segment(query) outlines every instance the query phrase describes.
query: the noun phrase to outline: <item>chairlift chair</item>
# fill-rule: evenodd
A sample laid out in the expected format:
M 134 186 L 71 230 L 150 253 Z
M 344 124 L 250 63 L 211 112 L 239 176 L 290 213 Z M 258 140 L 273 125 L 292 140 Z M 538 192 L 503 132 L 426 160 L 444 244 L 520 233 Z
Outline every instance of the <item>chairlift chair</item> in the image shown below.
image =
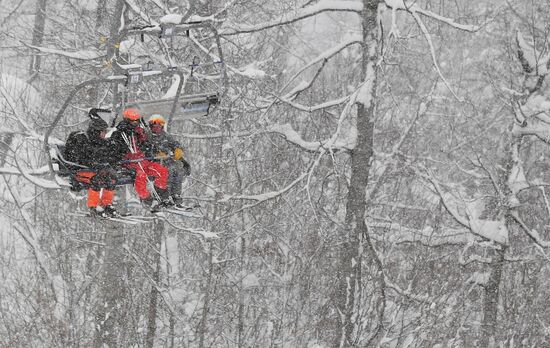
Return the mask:
M 147 67 L 136 64 L 121 64 L 117 59 L 113 60 L 113 75 L 106 77 L 87 80 L 76 86 L 69 94 L 44 136 L 44 149 L 49 158 L 49 166 L 52 173 L 61 176 L 72 176 L 78 168 L 64 158 L 64 149 L 60 146 L 50 146 L 48 140 L 62 118 L 66 109 L 73 100 L 79 91 L 86 87 L 109 84 L 113 94 L 112 115 L 114 124 L 117 115 L 128 101 L 123 99 L 119 86 L 123 86 L 127 88 L 138 88 L 142 84 L 156 78 L 179 76 L 179 82 L 176 92 L 173 96 L 168 96 L 155 99 L 130 101 L 133 104 L 138 105 L 144 117 L 160 113 L 168 116 L 168 126 L 174 117 L 181 119 L 187 119 L 200 117 L 208 115 L 212 110 L 212 106 L 218 104 L 221 95 L 224 91 L 227 79 L 219 37 L 214 27 L 210 23 L 194 22 L 190 23 L 150 26 L 124 30 L 121 35 L 120 42 L 127 37 L 135 35 L 142 37 L 149 35 L 162 39 L 170 36 L 171 40 L 179 35 L 190 37 L 190 33 L 194 30 L 207 29 L 213 34 L 217 48 L 217 55 L 206 52 L 213 60 L 211 64 L 219 67 L 219 76 L 215 77 L 222 81 L 213 88 L 206 88 L 198 93 L 186 94 L 186 83 L 190 77 L 200 81 L 201 76 L 197 71 L 202 66 L 194 57 L 186 72 L 174 66 L 161 70 L 151 70 L 151 61 L 147 61 Z M 125 172 L 121 173 L 120 185 L 130 181 Z M 116 54 L 118 58 L 118 48 Z

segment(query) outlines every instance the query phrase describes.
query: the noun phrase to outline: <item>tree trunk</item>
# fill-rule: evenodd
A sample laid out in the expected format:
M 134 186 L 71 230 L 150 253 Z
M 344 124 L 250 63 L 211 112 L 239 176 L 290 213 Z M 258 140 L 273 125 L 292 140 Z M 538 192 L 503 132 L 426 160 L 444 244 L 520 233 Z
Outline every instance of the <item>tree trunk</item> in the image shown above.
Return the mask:
M 148 318 L 148 329 L 146 337 L 145 347 L 149 348 L 153 348 L 157 328 L 156 323 L 157 313 L 158 297 L 159 295 L 156 286 L 160 283 L 161 263 L 161 256 L 162 238 L 165 227 L 163 221 L 159 221 L 154 225 L 155 241 L 154 262 L 155 266 L 155 270 L 152 276 L 152 280 L 155 284 L 152 284 L 149 301 Z
M 99 50 L 103 41 L 106 40 L 108 29 L 105 29 L 106 23 L 109 20 L 107 8 L 107 0 L 98 0 L 96 8 L 95 28 L 96 34 L 99 38 L 96 43 L 95 47 Z M 87 91 L 87 99 L 89 102 L 90 106 L 96 106 L 99 100 L 99 95 L 98 88 L 88 88 Z M 101 76 L 102 66 L 95 66 L 90 68 L 90 71 L 96 76 Z
M 10 151 L 12 142 L 14 137 L 14 133 L 10 132 L 4 134 L 2 141 L 0 141 L 0 167 L 3 167 L 6 163 L 8 155 Z
M 211 291 L 213 276 L 214 266 L 213 261 L 213 255 L 214 249 L 211 241 L 209 244 L 208 265 L 208 272 L 207 279 L 204 292 L 204 301 L 201 319 L 199 327 L 199 348 L 203 348 L 205 336 L 208 329 L 207 326 L 207 321 L 210 304 Z
M 340 319 L 336 336 L 335 347 L 347 347 L 355 345 L 357 329 L 356 306 L 356 299 L 361 290 L 360 282 L 362 269 L 361 260 L 363 236 L 367 236 L 368 232 L 365 220 L 366 202 L 366 192 L 373 153 L 373 137 L 375 104 L 377 81 L 378 39 L 378 0 L 363 0 L 362 25 L 363 29 L 362 86 L 357 99 L 357 144 L 351 154 L 351 174 L 349 190 L 346 206 L 346 235 L 342 246 L 336 303 L 340 314 Z
M 38 0 L 36 9 L 32 40 L 31 44 L 34 46 L 41 46 L 43 42 L 45 26 L 46 16 L 46 8 L 47 0 Z M 29 70 L 29 75 L 31 76 L 39 72 L 41 63 L 41 58 L 40 53 L 35 53 L 37 54 L 32 55 Z
M 98 3 L 96 9 L 96 30 L 100 32 L 103 26 L 104 26 L 105 20 L 108 16 L 107 9 L 107 0 L 98 0 Z
M 164 277 L 166 277 L 165 282 L 166 286 L 170 289 L 174 289 L 176 283 L 175 279 L 179 272 L 179 264 L 180 256 L 177 247 L 178 239 L 177 241 L 177 235 L 172 237 L 167 236 L 161 248 L 165 253 L 159 257 L 166 262 L 160 266 L 165 269 Z M 168 346 L 172 348 L 175 346 L 175 333 L 176 315 L 173 310 L 169 310 L 169 323 Z M 176 244 L 176 250 L 169 246 L 169 245 Z
M 244 342 L 244 332 L 245 322 L 244 318 L 245 298 L 245 291 L 243 287 L 243 283 L 242 279 L 245 274 L 241 275 L 241 279 L 238 291 L 238 309 L 237 332 L 237 347 L 241 348 L 246 346 Z M 245 238 L 241 236 L 240 241 L 240 247 L 241 251 L 240 260 L 240 270 L 246 270 L 245 259 L 245 249 L 246 245 Z
M 105 346 L 112 347 L 120 346 L 117 341 L 117 336 L 119 329 L 119 314 L 123 305 L 124 295 L 122 291 L 125 287 L 123 279 L 123 255 L 122 248 L 124 241 L 124 236 L 118 223 L 112 222 L 105 222 L 102 224 L 106 233 L 105 242 L 105 248 L 102 274 L 99 283 L 99 297 L 96 310 L 96 329 L 94 347 L 100 348 Z
M 497 250 L 490 267 L 490 271 L 488 283 L 484 286 L 483 313 L 483 317 L 481 325 L 481 336 L 479 344 L 480 347 L 495 347 L 495 336 L 497 332 L 498 302 L 499 304 L 499 289 L 502 277 L 504 263 L 504 259 L 506 251 L 506 247 L 502 247 L 498 250 Z
M 489 278 L 487 283 L 484 287 L 483 307 L 483 315 L 480 335 L 479 346 L 484 347 L 495 347 L 495 336 L 497 332 L 497 325 L 500 283 L 501 283 L 507 245 L 499 245 L 499 247 L 494 253 L 489 269 Z M 503 147 L 502 151 L 503 155 L 500 161 L 501 165 L 498 169 L 498 185 L 503 194 L 503 202 L 497 207 L 495 216 L 505 216 L 506 220 L 506 227 L 508 231 L 512 231 L 512 212 L 516 209 L 508 203 L 517 200 L 517 197 L 513 197 L 515 194 L 510 186 L 511 178 L 515 166 L 520 165 L 519 160 L 519 156 L 521 144 L 521 137 L 517 137 L 510 133 L 505 136 L 502 143 Z
M 103 272 L 99 286 L 99 293 L 98 306 L 96 309 L 96 320 L 95 347 L 103 347 L 104 344 L 110 347 L 120 346 L 117 343 L 117 333 L 119 330 L 118 313 L 120 313 L 124 295 L 121 290 L 124 289 L 122 261 L 124 237 L 123 232 L 119 224 L 112 222 L 106 222 L 100 225 L 104 227 L 105 237 L 105 247 L 103 267 Z M 119 31 L 124 5 L 124 0 L 116 0 L 115 8 L 110 21 L 110 28 L 109 39 L 107 43 L 107 57 L 113 56 L 115 43 L 119 38 Z

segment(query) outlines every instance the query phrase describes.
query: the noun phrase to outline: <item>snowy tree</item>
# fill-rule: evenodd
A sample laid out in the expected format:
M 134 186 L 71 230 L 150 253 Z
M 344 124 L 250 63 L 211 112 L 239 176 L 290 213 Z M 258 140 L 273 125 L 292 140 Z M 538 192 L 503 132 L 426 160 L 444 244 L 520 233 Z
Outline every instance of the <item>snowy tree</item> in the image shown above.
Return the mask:
M 546 232 L 548 209 L 546 188 L 547 128 L 547 12 L 542 3 L 486 0 L 458 3 L 423 1 L 188 1 L 24 1 L 4 1 L 0 11 L 2 72 L 0 82 L 2 203 L 2 271 L 0 335 L 5 346 L 183 346 L 326 347 L 377 346 L 386 347 L 547 345 L 545 335 L 550 317 L 545 309 L 548 236 Z M 191 46 L 149 36 L 120 41 L 119 29 L 141 28 L 172 20 L 208 22 L 220 35 L 228 81 L 217 105 L 208 117 L 173 121 L 169 130 L 182 141 L 193 168 L 185 198 L 201 203 L 203 219 L 169 219 L 135 225 L 76 218 L 71 212 L 82 208 L 82 194 L 68 193 L 50 174 L 42 140 L 46 134 L 51 145 L 62 142 L 70 131 L 85 128 L 87 108 L 166 95 L 175 86 L 172 78 L 149 80 L 135 89 L 104 82 L 74 90 L 83 81 L 115 75 L 116 58 L 129 64 L 147 58 L 163 69 L 174 64 L 189 72 Z M 203 48 L 201 57 L 217 59 L 212 38 L 204 32 L 188 38 Z M 75 93 L 51 133 L 47 133 L 70 93 Z M 188 93 L 197 86 L 194 80 L 185 87 Z

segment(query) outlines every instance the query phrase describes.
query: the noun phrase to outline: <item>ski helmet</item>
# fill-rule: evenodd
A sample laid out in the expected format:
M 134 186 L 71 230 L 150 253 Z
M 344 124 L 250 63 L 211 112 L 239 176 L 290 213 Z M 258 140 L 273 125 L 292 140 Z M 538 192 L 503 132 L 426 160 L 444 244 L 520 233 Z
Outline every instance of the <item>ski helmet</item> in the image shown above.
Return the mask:
M 154 124 L 158 124 L 162 126 L 164 126 L 166 122 L 163 116 L 156 114 L 154 115 L 153 115 L 149 118 L 148 122 L 150 125 Z
M 105 139 L 105 133 L 108 127 L 108 126 L 107 122 L 100 118 L 96 119 L 92 119 L 92 121 L 89 126 L 86 133 L 87 133 L 88 137 L 92 144 L 96 144 L 99 140 L 97 139 Z
M 128 108 L 123 111 L 123 116 L 124 118 L 129 120 L 134 121 L 141 119 L 141 115 L 138 109 L 136 108 Z

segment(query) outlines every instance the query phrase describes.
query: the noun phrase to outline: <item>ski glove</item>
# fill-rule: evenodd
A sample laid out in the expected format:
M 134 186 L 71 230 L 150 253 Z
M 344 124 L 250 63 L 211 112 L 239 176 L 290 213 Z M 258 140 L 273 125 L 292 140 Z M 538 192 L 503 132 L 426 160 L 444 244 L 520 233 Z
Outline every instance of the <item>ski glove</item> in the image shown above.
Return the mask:
M 182 149 L 181 148 L 177 148 L 174 150 L 173 159 L 176 160 L 176 161 L 181 159 L 182 158 L 184 153 Z
M 165 159 L 169 156 L 164 152 L 161 151 L 157 153 L 155 157 L 155 158 L 160 159 Z
M 124 158 L 125 160 L 132 161 L 137 161 L 145 159 L 145 155 L 140 151 L 136 152 L 138 153 L 127 153 Z

